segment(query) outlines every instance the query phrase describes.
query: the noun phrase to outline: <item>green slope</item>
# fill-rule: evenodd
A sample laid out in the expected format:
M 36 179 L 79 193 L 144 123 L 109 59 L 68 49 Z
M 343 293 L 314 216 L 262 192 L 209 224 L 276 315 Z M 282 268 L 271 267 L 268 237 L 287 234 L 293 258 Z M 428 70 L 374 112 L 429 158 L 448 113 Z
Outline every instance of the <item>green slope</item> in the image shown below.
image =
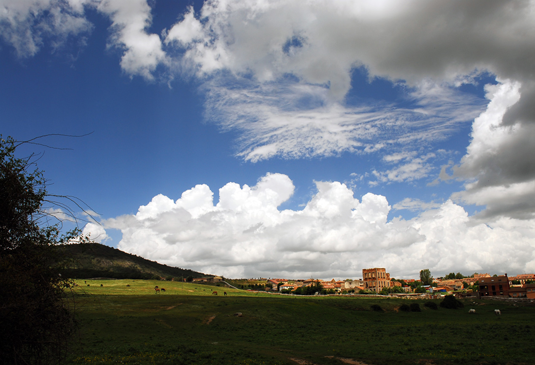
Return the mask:
M 74 244 L 61 246 L 62 255 L 65 259 L 61 266 L 61 271 L 63 275 L 72 278 L 94 278 L 98 277 L 115 278 L 147 279 L 174 278 L 186 278 L 190 276 L 194 278 L 203 277 L 210 277 L 214 275 L 205 274 L 186 269 L 178 268 L 160 264 L 135 255 L 129 254 L 112 247 L 96 243 L 88 244 Z

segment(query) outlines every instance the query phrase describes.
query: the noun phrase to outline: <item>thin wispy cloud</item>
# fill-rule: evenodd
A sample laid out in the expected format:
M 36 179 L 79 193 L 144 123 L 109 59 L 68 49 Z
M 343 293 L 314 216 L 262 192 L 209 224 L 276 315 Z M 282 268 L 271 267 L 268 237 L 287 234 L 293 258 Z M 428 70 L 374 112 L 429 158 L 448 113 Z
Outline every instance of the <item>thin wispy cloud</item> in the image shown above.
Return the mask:
M 400 149 L 412 143 L 428 144 L 446 138 L 461 124 L 473 120 L 483 109 L 482 101 L 470 95 L 457 94 L 452 88 L 434 86 L 433 95 L 419 88 L 408 94 L 415 107 L 411 109 L 398 107 L 392 104 L 368 102 L 364 101 L 357 107 L 330 101 L 326 87 L 289 82 L 285 84 L 275 83 L 263 84 L 244 82 L 245 86 L 235 84 L 230 88 L 218 78 L 207 85 L 207 119 L 220 124 L 224 130 L 237 130 L 243 133 L 237 156 L 253 162 L 274 157 L 297 158 L 339 155 L 344 152 L 359 153 L 375 152 L 380 149 Z

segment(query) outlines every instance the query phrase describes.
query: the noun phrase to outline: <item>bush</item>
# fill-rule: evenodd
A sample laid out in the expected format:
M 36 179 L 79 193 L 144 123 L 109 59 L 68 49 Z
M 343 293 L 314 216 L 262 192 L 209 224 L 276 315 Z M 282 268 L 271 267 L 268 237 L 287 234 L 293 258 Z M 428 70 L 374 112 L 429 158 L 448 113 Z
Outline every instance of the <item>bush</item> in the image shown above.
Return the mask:
M 382 307 L 376 304 L 372 305 L 371 304 L 371 309 L 376 312 L 381 312 L 385 311 L 381 308 Z
M 405 312 L 409 312 L 410 310 L 410 309 L 409 305 L 405 304 L 404 304 L 400 306 L 399 310 Z
M 423 305 L 426 307 L 433 310 L 437 310 L 438 308 L 437 304 L 433 302 L 429 302 L 431 301 L 427 302 Z
M 421 309 L 418 303 L 412 303 L 410 306 L 410 310 L 413 312 L 421 312 Z
M 464 304 L 456 299 L 453 295 L 449 295 L 444 298 L 444 299 L 440 304 L 440 306 L 444 308 L 451 309 L 463 308 L 464 306 Z

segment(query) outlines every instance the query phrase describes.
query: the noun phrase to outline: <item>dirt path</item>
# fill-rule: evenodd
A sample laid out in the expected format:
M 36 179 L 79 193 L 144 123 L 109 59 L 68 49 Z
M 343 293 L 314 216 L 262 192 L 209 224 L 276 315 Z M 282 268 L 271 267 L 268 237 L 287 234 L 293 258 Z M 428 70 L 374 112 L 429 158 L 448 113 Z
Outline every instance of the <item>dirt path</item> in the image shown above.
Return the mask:
M 216 315 L 214 315 L 206 319 L 203 323 L 204 324 L 209 325 L 216 317 Z

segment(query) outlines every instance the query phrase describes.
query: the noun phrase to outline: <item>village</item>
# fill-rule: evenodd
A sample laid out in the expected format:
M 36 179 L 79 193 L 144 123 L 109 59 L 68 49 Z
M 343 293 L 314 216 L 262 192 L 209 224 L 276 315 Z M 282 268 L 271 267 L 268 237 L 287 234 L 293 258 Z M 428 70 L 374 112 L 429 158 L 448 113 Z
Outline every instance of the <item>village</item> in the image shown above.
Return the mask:
M 225 279 L 218 276 L 211 278 L 194 278 L 193 282 L 222 282 L 240 289 L 259 290 L 284 294 L 295 294 L 308 295 L 312 294 L 341 295 L 345 294 L 356 295 L 368 295 L 372 294 L 405 297 L 453 295 L 461 297 L 469 296 L 482 298 L 489 297 L 498 298 L 535 299 L 535 274 L 521 274 L 514 276 L 490 274 L 486 273 L 481 274 L 477 273 L 466 277 L 459 273 L 450 273 L 444 277 L 434 278 L 430 277 L 430 283 L 424 283 L 419 279 L 398 279 L 392 278 L 385 268 L 362 269 L 362 278 L 341 280 L 299 279 L 292 280 L 279 278 L 239 279 Z

